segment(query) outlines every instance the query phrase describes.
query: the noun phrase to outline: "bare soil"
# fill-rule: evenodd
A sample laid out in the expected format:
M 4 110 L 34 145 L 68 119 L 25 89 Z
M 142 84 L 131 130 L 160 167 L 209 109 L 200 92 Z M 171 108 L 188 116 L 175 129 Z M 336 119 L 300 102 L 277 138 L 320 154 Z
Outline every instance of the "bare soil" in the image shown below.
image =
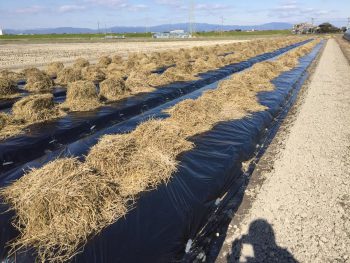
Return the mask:
M 281 130 L 256 168 L 242 204 L 229 226 L 226 237 L 216 262 L 350 262 L 350 144 L 350 67 L 337 42 L 332 38 L 328 42 L 301 101 L 298 112 L 287 120 L 287 125 Z
M 0 45 L 0 69 L 6 69 L 17 70 L 29 67 L 41 67 L 53 61 L 60 61 L 67 64 L 71 63 L 77 58 L 82 57 L 94 62 L 99 57 L 104 55 L 119 54 L 125 57 L 129 52 L 143 52 L 162 51 L 172 49 L 177 50 L 181 48 L 189 48 L 197 46 L 206 46 L 220 44 L 225 44 L 245 41 L 247 40 L 208 40 L 204 41 L 190 41 L 144 42 L 136 42 L 92 43 L 59 43 L 37 44 L 8 44 Z

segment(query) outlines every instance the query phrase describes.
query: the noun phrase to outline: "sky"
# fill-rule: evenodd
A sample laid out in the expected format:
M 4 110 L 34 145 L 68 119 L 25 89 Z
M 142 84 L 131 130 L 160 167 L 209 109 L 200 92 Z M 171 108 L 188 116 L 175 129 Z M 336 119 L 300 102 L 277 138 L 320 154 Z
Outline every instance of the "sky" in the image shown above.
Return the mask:
M 162 24 L 189 22 L 189 12 L 191 0 L 44 0 L 0 0 L 0 28 L 18 29 L 62 27 L 79 27 L 96 29 L 99 23 L 100 27 L 125 26 L 150 26 Z M 255 25 L 272 22 L 288 22 L 292 23 L 303 22 L 311 22 L 311 18 L 315 18 L 315 23 L 330 22 L 338 26 L 347 25 L 347 19 L 350 15 L 350 0 L 239 0 L 218 0 L 214 1 L 204 0 L 193 0 L 195 23 L 206 23 L 232 25 Z

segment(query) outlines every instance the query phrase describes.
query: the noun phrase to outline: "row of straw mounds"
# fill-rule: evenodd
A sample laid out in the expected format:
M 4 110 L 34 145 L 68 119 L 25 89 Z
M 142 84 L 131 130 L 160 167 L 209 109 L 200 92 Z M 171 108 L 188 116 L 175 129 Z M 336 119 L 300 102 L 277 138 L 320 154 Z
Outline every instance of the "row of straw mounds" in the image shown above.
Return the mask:
M 71 259 L 84 244 L 92 237 L 124 215 L 130 209 L 129 205 L 136 201 L 141 192 L 155 188 L 160 184 L 168 182 L 177 170 L 180 155 L 194 147 L 190 138 L 213 128 L 218 122 L 242 118 L 256 111 L 265 111 L 265 107 L 259 104 L 257 97 L 258 92 L 271 90 L 274 86 L 264 85 L 283 72 L 295 67 L 297 63 L 290 65 L 290 57 L 297 59 L 311 50 L 317 42 L 313 42 L 298 50 L 293 51 L 275 61 L 258 64 L 250 70 L 255 73 L 251 75 L 249 70 L 241 73 L 238 79 L 234 76 L 221 82 L 217 89 L 206 92 L 197 99 L 184 101 L 167 110 L 169 117 L 162 120 L 148 120 L 129 133 L 104 136 L 88 153 L 84 162 L 71 158 L 59 159 L 48 164 L 39 169 L 32 170 L 11 185 L 1 190 L 2 199 L 17 213 L 13 222 L 21 234 L 11 245 L 14 250 L 23 247 L 34 247 L 38 253 L 39 260 L 62 262 Z M 96 94 L 90 84 L 89 91 L 94 98 Z M 245 83 L 242 80 L 251 79 Z
M 51 92 L 54 84 L 50 77 L 57 77 L 56 84 L 68 87 L 69 91 L 65 102 L 61 106 L 64 110 L 75 111 L 87 111 L 95 109 L 107 102 L 119 100 L 137 93 L 152 91 L 156 88 L 178 81 L 189 81 L 197 79 L 197 74 L 243 60 L 260 53 L 272 51 L 283 46 L 296 42 L 297 38 L 288 38 L 274 41 L 263 41 L 259 40 L 245 43 L 238 43 L 188 49 L 181 49 L 177 52 L 169 51 L 159 52 L 130 54 L 127 60 L 118 55 L 101 57 L 96 64 L 90 65 L 89 61 L 83 58 L 77 59 L 71 67 L 65 67 L 61 62 L 52 62 L 44 71 L 34 68 L 25 69 L 22 73 L 16 73 L 4 70 L 0 72 L 0 98 L 7 98 L 18 97 L 17 85 L 8 79 L 12 80 L 22 78 L 27 78 L 26 90 L 36 93 Z M 272 84 L 262 79 L 261 84 L 254 81 L 256 85 L 272 88 Z M 100 82 L 100 89 L 95 91 L 92 82 Z M 250 78 L 245 75 L 239 81 L 248 83 Z M 164 73 L 155 73 L 159 68 L 164 68 Z M 293 64 L 292 57 L 288 63 Z M 51 118 L 57 118 L 53 114 Z

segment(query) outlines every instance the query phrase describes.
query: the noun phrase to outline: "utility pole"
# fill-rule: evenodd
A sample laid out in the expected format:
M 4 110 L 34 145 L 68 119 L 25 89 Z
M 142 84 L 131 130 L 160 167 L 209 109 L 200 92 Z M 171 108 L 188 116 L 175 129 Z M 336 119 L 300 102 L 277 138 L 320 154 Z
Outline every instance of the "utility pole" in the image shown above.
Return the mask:
M 311 23 L 314 27 L 314 24 L 315 18 L 311 18 Z
M 100 22 L 99 21 L 97 22 L 98 26 L 98 34 L 100 34 Z
M 224 18 L 225 17 L 221 16 L 221 35 L 223 35 L 224 29 Z
M 194 12 L 195 8 L 195 1 L 193 0 L 189 0 L 189 30 L 188 28 L 190 35 L 193 35 L 195 32 L 195 16 Z

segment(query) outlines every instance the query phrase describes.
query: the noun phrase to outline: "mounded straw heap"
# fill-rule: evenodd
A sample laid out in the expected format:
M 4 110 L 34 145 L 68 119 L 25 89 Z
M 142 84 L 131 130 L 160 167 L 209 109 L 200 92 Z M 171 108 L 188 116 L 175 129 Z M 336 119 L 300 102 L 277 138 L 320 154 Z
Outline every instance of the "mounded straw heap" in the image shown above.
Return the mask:
M 126 87 L 130 90 L 131 90 L 132 94 L 135 94 L 143 92 L 149 92 L 155 90 L 148 83 L 148 78 L 150 74 L 150 72 L 141 70 L 142 69 L 138 70 L 135 69 L 134 71 L 130 72 L 125 83 Z
M 13 71 L 5 70 L 1 70 L 0 73 L 0 78 L 3 78 L 11 80 L 17 83 L 20 80 L 24 79 L 25 77 L 23 73 L 11 72 Z
M 11 79 L 7 78 L 0 77 L 0 99 L 6 98 L 10 98 L 14 96 L 18 93 L 17 88 L 17 86 L 16 82 Z
M 104 136 L 90 151 L 85 162 L 79 162 L 74 159 L 59 159 L 41 168 L 28 173 L 10 186 L 2 190 L 1 194 L 3 198 L 17 214 L 14 223 L 20 231 L 21 235 L 12 245 L 14 249 L 24 246 L 36 248 L 42 261 L 62 261 L 71 259 L 77 250 L 83 246 L 87 240 L 125 214 L 125 203 L 131 200 L 136 200 L 140 192 L 157 187 L 160 183 L 167 183 L 177 168 L 178 162 L 176 158 L 182 153 L 191 149 L 194 145 L 187 139 L 195 135 L 212 129 L 218 122 L 242 118 L 252 112 L 266 109 L 259 104 L 256 96 L 259 91 L 271 90 L 263 85 L 255 86 L 255 80 L 244 83 L 234 77 L 222 81 L 218 88 L 207 92 L 197 99 L 183 101 L 167 111 L 171 116 L 163 120 L 150 120 L 140 125 L 130 133 Z M 256 83 L 265 83 L 282 72 L 288 70 L 291 56 L 297 58 L 311 51 L 317 42 L 313 42 L 298 50 L 292 51 L 286 56 L 280 57 L 277 61 L 265 63 L 252 69 L 261 76 Z M 249 74 L 246 70 L 242 75 Z
M 106 68 L 108 65 L 112 63 L 112 59 L 110 57 L 106 56 L 103 56 L 99 58 L 97 66 Z
M 14 119 L 24 121 L 22 122 L 32 123 L 40 121 L 44 121 L 59 116 L 59 112 L 53 101 L 53 94 L 41 94 L 39 95 L 33 95 L 25 97 L 18 101 L 14 104 L 12 110 L 12 114 Z
M 117 54 L 116 54 L 112 56 L 111 62 L 116 64 L 120 64 L 123 63 L 124 60 L 123 60 L 122 56 L 121 56 Z
M 102 99 L 105 99 L 109 101 L 113 101 L 118 100 L 127 96 L 130 94 L 130 90 L 126 87 L 124 79 L 120 77 L 113 77 L 115 78 L 111 78 L 107 79 L 100 83 L 100 92 L 99 94 Z
M 90 81 L 75 81 L 77 82 L 70 83 L 67 89 L 66 101 L 60 106 L 63 108 L 69 108 L 70 111 L 86 111 L 98 108 L 102 104 L 100 104 L 95 84 Z
M 37 72 L 34 71 L 27 74 L 27 81 L 25 87 L 26 90 L 33 92 L 43 92 L 52 90 L 54 83 L 50 76 L 46 74 L 47 73 L 41 71 L 37 71 Z
M 69 67 L 65 68 L 59 72 L 58 72 L 57 76 L 56 83 L 60 85 L 65 86 L 72 82 L 74 82 L 82 79 L 82 77 L 81 68 L 75 67 Z
M 53 62 L 49 64 L 46 69 L 47 74 L 53 77 L 57 77 L 58 72 L 59 72 L 64 69 L 64 64 L 61 62 Z
M 82 76 L 84 80 L 88 80 L 92 81 L 97 82 L 103 81 L 105 78 L 106 77 L 104 72 L 99 67 L 94 65 L 95 66 L 88 66 L 83 68 L 82 71 Z
M 27 68 L 23 70 L 22 73 L 26 78 L 28 78 L 32 75 L 37 76 L 35 75 L 39 75 L 43 72 L 37 68 Z
M 15 225 L 18 229 L 22 229 L 21 222 L 25 222 L 32 229 L 27 229 L 22 232 L 23 244 L 22 239 L 14 241 L 14 247 L 19 248 L 23 246 L 30 246 L 34 243 L 39 244 L 47 244 L 42 249 L 39 256 L 40 262 L 47 262 L 48 258 L 52 262 L 62 262 L 67 259 L 66 254 L 70 255 L 74 255 L 81 242 L 86 242 L 90 236 L 89 232 L 100 231 L 105 225 L 109 225 L 117 220 L 127 212 L 127 208 L 120 196 L 114 190 L 116 186 L 106 178 L 101 177 L 95 173 L 91 172 L 90 168 L 83 165 L 74 159 L 61 159 L 39 170 L 34 170 L 31 172 L 32 176 L 29 181 L 21 179 L 16 182 L 16 188 L 9 189 L 5 190 L 7 195 L 12 197 L 6 200 L 11 202 L 22 196 L 23 190 L 28 199 L 27 203 L 20 204 L 20 210 L 25 210 L 27 213 L 19 215 L 16 220 L 19 224 Z M 56 253 L 57 244 L 63 244 L 59 249 L 65 253 L 61 256 Z M 52 192 L 50 188 L 56 185 L 63 186 L 58 191 Z M 30 193 L 37 193 L 37 198 L 31 198 Z M 69 226 L 70 232 L 62 232 Z M 37 236 L 32 236 L 30 232 L 36 232 Z M 47 210 L 47 203 L 50 203 L 50 210 Z M 36 221 L 39 216 L 41 218 L 40 223 Z M 44 227 L 47 232 L 41 232 Z M 54 237 L 50 234 L 57 233 Z M 103 213 L 95 213 L 100 210 Z M 80 213 L 76 213 L 79 209 Z
M 18 134 L 26 127 L 32 124 L 42 122 L 63 116 L 63 114 L 54 103 L 52 94 L 38 94 L 28 96 L 21 99 L 14 104 L 12 108 L 12 114 L 1 114 L 0 118 L 2 122 L 0 132 L 0 139 L 4 139 Z
M 9 118 L 7 114 L 0 112 L 0 131 L 7 125 Z
M 83 58 L 79 58 L 77 59 L 76 59 L 73 65 L 73 68 L 81 68 L 86 67 L 90 65 L 89 61 Z

